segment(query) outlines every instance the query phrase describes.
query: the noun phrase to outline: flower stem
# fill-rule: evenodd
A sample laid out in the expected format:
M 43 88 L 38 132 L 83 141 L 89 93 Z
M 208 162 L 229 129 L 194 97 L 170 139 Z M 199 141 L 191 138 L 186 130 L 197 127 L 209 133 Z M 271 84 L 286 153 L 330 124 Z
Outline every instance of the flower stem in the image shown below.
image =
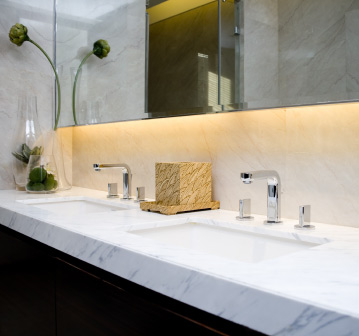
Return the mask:
M 58 99 L 57 98 L 58 104 L 57 103 L 58 106 L 57 113 L 55 121 L 54 129 L 56 132 L 56 128 L 57 130 L 59 120 L 61 108 L 61 95 L 60 84 L 57 72 L 53 63 L 45 51 L 35 42 L 29 38 L 28 42 L 29 41 L 30 42 L 40 49 L 41 52 L 43 53 L 50 63 L 54 72 L 56 80 L 57 85 Z
M 91 51 L 86 55 L 80 64 L 77 70 L 75 77 L 73 86 L 72 103 L 73 116 L 75 125 L 77 125 L 76 112 L 75 106 L 75 102 L 76 86 L 78 77 L 83 64 L 84 64 L 87 59 L 95 52 Z

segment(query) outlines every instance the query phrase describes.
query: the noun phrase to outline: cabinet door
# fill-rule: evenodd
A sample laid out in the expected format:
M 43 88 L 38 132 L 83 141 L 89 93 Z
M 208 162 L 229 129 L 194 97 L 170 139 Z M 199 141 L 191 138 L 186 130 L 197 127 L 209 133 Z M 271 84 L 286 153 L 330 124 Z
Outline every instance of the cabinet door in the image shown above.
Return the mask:
M 58 336 L 87 335 L 102 335 L 106 336 L 117 335 L 184 335 L 188 333 L 195 335 L 217 335 L 217 333 L 191 320 L 182 317 L 144 299 L 101 280 L 101 279 L 63 262 L 58 262 L 57 267 L 57 291 L 56 295 Z
M 47 336 L 56 335 L 55 310 L 54 269 L 54 264 L 52 258 L 16 238 L 4 232 L 0 231 L 0 336 L 7 336 L 21 335 L 32 336 Z

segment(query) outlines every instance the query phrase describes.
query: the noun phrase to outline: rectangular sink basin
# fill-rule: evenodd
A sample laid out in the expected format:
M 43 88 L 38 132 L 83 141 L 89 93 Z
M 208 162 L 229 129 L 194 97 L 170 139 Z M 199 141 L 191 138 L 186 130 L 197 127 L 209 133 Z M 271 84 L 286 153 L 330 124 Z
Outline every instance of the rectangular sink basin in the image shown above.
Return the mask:
M 194 250 L 217 256 L 250 263 L 254 263 L 274 258 L 303 250 L 319 245 L 312 243 L 284 238 L 273 237 L 262 234 L 252 233 L 230 228 L 222 227 L 206 224 L 192 222 L 182 224 L 137 230 L 131 230 L 130 233 L 154 240 L 166 244 Z
M 125 210 L 129 209 L 126 207 L 109 201 L 80 196 L 76 196 L 72 197 L 48 198 L 21 200 L 17 201 L 19 202 L 30 205 L 34 207 L 42 209 L 64 216 L 71 216 L 75 215 L 93 213 Z

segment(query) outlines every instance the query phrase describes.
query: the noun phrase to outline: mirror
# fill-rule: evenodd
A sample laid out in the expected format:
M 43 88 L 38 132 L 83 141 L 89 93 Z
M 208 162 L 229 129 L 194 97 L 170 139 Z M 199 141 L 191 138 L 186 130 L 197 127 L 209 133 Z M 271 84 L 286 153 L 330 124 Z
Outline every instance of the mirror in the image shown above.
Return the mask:
M 92 55 L 84 64 L 77 83 L 76 106 L 79 124 L 97 123 L 227 111 L 306 105 L 334 102 L 357 101 L 359 90 L 359 0 L 344 1 L 300 0 L 291 1 L 277 0 L 120 0 L 58 0 L 57 8 L 56 59 L 61 82 L 63 107 L 60 122 L 62 126 L 73 125 L 71 97 L 74 72 L 97 39 L 106 39 L 112 48 L 107 58 L 100 59 Z
M 76 117 L 79 125 L 103 123 L 124 120 L 130 120 L 147 118 L 144 109 L 145 95 L 145 5 L 144 0 L 58 0 L 56 7 L 56 20 L 57 24 L 56 39 L 56 66 L 59 74 L 62 94 L 62 104 L 60 126 L 69 126 L 74 125 L 72 106 L 72 98 L 74 78 L 81 61 L 93 48 L 94 42 L 100 39 L 108 40 L 111 50 L 107 56 L 101 59 L 92 54 L 84 63 L 78 77 L 76 88 Z
M 240 22 L 239 64 L 235 71 L 239 71 L 239 100 L 235 102 L 240 109 L 250 109 L 274 107 L 281 107 L 357 100 L 359 96 L 359 4 L 358 0 L 350 1 L 296 0 L 292 1 L 280 0 L 263 0 L 257 1 L 243 0 L 235 3 L 235 10 Z
M 151 117 L 157 117 L 192 114 L 221 111 L 218 100 L 219 87 L 218 74 L 218 0 L 173 0 L 161 1 L 149 0 L 147 7 L 149 36 L 148 45 L 148 85 L 147 110 Z

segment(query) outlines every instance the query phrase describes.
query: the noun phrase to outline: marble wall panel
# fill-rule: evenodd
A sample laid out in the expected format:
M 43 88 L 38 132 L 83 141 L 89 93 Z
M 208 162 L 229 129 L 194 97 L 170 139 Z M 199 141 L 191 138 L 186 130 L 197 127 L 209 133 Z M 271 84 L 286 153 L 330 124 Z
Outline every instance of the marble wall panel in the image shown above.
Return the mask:
M 314 221 L 359 227 L 359 202 L 358 198 L 359 180 L 357 173 L 359 169 L 359 141 L 357 136 L 359 132 L 358 103 L 341 104 L 242 112 L 152 120 L 137 121 L 75 128 L 73 132 L 73 181 L 74 185 L 102 190 L 106 190 L 108 182 L 118 182 L 120 192 L 122 188 L 122 177 L 119 171 L 94 172 L 91 165 L 96 162 L 117 163 L 123 162 L 129 165 L 133 173 L 133 194 L 136 186 L 146 186 L 146 197 L 155 198 L 155 162 L 184 161 L 212 161 L 213 189 L 213 199 L 221 201 L 221 209 L 238 210 L 239 198 L 252 198 L 252 212 L 266 215 L 266 182 L 260 181 L 245 186 L 240 179 L 240 173 L 249 170 L 273 169 L 278 171 L 282 181 L 282 216 L 289 218 L 298 218 L 298 206 L 308 204 L 312 205 L 312 217 Z

